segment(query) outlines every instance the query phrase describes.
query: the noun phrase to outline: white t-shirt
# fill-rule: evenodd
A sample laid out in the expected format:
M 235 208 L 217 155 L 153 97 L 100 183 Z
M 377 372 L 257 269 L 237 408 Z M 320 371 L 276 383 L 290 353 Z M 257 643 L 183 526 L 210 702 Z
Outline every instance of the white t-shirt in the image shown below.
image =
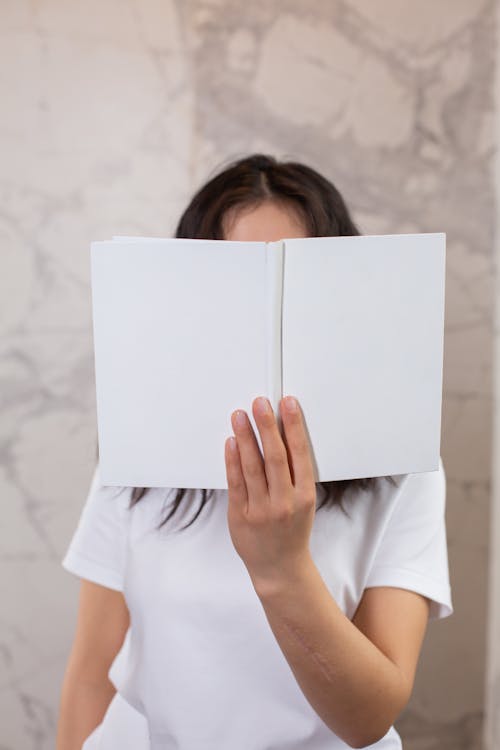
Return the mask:
M 227 490 L 217 490 L 189 529 L 177 530 L 197 512 L 202 491 L 190 489 L 174 516 L 160 530 L 156 528 L 176 496 L 172 488 L 152 488 L 132 509 L 128 509 L 131 489 L 101 486 L 97 466 L 81 517 L 62 564 L 78 576 L 124 593 L 132 622 L 109 674 L 122 698 L 145 718 L 150 740 L 137 750 L 338 750 L 349 747 L 324 724 L 303 695 L 271 629 L 247 571 L 232 543 L 227 524 Z M 349 517 L 338 507 L 324 507 L 316 512 L 310 542 L 311 556 L 337 604 L 351 620 L 366 587 L 391 586 L 412 590 L 430 598 L 430 619 L 443 618 L 453 613 L 450 593 L 445 523 L 446 480 L 441 459 L 439 471 L 395 476 L 396 486 L 381 478 L 377 489 L 352 493 L 342 501 Z M 380 750 L 398 750 L 403 745 L 393 726 L 383 739 L 371 746 Z M 318 485 L 318 503 L 324 496 Z

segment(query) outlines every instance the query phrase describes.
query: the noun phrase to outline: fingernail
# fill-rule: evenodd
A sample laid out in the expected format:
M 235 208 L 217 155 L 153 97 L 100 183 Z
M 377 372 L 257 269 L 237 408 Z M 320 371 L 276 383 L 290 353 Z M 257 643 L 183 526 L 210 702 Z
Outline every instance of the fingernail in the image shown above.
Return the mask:
M 259 414 L 266 414 L 270 412 L 269 404 L 266 398 L 262 397 L 260 397 L 256 399 L 256 409 Z
M 297 402 L 295 398 L 291 396 L 287 396 L 285 399 L 285 406 L 286 410 L 292 413 L 296 412 L 297 410 Z
M 245 412 L 241 410 L 237 410 L 235 413 L 234 418 L 236 425 L 241 427 L 245 426 L 246 422 L 246 417 Z

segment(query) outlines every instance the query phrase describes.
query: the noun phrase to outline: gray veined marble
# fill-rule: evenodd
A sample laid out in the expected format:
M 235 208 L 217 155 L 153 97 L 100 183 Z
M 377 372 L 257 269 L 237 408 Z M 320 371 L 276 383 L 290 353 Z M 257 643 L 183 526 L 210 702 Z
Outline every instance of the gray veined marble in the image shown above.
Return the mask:
M 499 709 L 500 656 L 495 652 L 488 692 L 485 696 L 486 634 L 493 426 L 494 234 L 497 198 L 493 166 L 495 135 L 494 72 L 497 55 L 495 4 L 490 0 L 320 0 L 316 2 L 216 0 L 43 1 L 5 0 L 0 4 L 0 164 L 0 229 L 2 272 L 0 276 L 0 494 L 4 498 L 0 531 L 0 630 L 1 750 L 48 750 L 54 746 L 60 686 L 74 628 L 78 585 L 59 565 L 78 517 L 93 467 L 96 435 L 89 283 L 88 242 L 118 234 L 168 235 L 192 190 L 222 162 L 257 149 L 302 160 L 326 172 L 344 193 L 364 233 L 447 231 L 448 241 L 442 454 L 448 480 L 449 553 L 455 616 L 428 628 L 412 698 L 398 723 L 407 750 L 479 749 L 486 698 Z

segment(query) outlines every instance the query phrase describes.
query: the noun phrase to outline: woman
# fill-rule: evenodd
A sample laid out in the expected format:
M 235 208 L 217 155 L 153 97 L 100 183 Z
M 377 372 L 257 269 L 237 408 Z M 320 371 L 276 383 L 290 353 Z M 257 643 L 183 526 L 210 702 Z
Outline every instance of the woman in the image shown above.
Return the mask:
M 287 396 L 279 404 L 285 434 L 282 439 L 267 399 L 257 399 L 251 404 L 265 454 L 262 459 L 247 413 L 240 408 L 231 415 L 234 433 L 223 446 L 229 490 L 116 488 L 101 486 L 98 463 L 83 513 L 62 565 L 82 579 L 78 624 L 62 690 L 57 750 L 293 750 L 332 750 L 370 745 L 381 750 L 402 748 L 393 724 L 411 696 L 417 663 L 428 620 L 451 615 L 444 511 L 446 482 L 442 461 L 435 472 L 315 484 L 300 404 Z M 198 191 L 179 221 L 176 237 L 270 242 L 285 237 L 359 235 L 339 192 L 327 179 L 305 165 L 255 154 L 230 165 Z M 173 524 L 179 506 L 197 508 L 193 518 L 179 530 Z

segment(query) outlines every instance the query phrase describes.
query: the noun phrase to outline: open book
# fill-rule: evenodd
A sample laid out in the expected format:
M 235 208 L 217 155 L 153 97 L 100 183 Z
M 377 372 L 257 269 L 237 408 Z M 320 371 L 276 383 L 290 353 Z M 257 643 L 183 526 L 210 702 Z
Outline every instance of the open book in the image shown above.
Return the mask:
M 262 444 L 250 407 L 255 396 L 268 396 L 277 417 L 279 399 L 286 394 L 297 396 L 306 424 L 317 482 L 438 470 L 439 465 L 442 391 L 445 275 L 445 234 L 417 234 L 289 239 L 271 243 L 125 237 L 91 243 L 91 275 L 100 471 L 102 484 L 116 486 L 227 488 L 224 452 L 224 440 L 233 433 L 229 415 L 237 408 L 247 411 L 262 452 Z

